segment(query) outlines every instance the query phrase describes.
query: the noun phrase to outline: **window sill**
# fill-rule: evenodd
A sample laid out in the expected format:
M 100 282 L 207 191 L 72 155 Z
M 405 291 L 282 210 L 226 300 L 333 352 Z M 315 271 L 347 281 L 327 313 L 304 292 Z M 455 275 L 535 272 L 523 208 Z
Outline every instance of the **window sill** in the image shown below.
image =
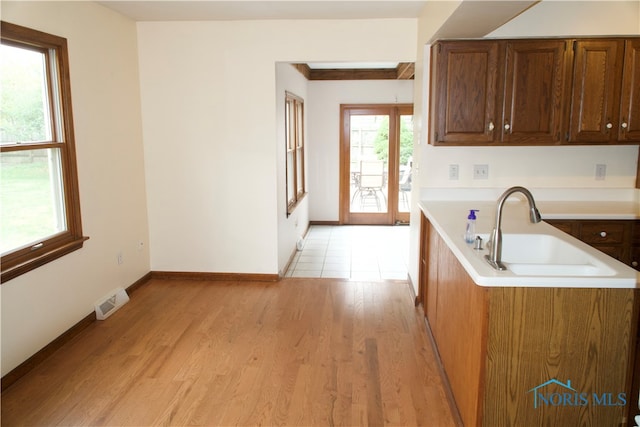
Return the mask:
M 288 206 L 287 209 L 287 217 L 291 216 L 297 207 L 307 195 L 309 193 L 305 192 L 293 203 Z
M 35 269 L 70 253 L 82 248 L 85 241 L 90 238 L 84 236 L 80 238 L 61 246 L 23 263 L 6 269 L 2 271 L 1 276 L 0 283 L 4 283 L 10 280 Z

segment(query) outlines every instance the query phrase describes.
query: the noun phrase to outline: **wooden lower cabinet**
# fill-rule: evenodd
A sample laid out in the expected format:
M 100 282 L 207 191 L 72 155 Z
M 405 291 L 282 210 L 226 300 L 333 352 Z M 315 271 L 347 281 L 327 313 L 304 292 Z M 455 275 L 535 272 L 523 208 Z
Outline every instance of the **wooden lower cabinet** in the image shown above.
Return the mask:
M 629 427 L 634 425 L 633 421 L 635 416 L 640 416 L 640 326 L 638 330 L 636 342 L 636 348 L 635 353 L 636 357 L 632 377 L 631 394 L 629 400 L 628 422 Z
M 549 224 L 571 235 L 610 256 L 637 269 L 639 268 L 640 240 L 640 226 L 639 221 L 631 220 L 585 220 L 578 219 L 574 220 L 544 220 Z
M 635 337 L 638 318 L 638 296 L 635 289 L 544 288 L 528 287 L 482 287 L 475 284 L 430 223 L 426 221 L 428 240 L 422 242 L 428 255 L 426 293 L 423 297 L 427 319 L 458 410 L 465 426 L 491 426 L 588 425 L 601 427 L 622 425 L 628 411 L 636 342 Z

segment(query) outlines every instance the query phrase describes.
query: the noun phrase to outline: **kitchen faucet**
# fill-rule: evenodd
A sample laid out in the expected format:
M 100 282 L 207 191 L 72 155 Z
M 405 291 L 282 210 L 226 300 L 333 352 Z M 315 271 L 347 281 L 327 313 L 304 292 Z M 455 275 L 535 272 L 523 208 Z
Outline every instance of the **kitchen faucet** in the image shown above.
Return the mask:
M 501 195 L 497 202 L 496 215 L 496 222 L 490 238 L 491 242 L 489 255 L 484 256 L 488 262 L 494 269 L 502 271 L 507 269 L 501 261 L 502 249 L 502 234 L 501 230 L 502 212 L 503 206 L 507 198 L 512 194 L 518 192 L 522 193 L 528 199 L 530 214 L 530 221 L 533 223 L 537 223 L 542 220 L 541 216 L 537 208 L 533 197 L 529 190 L 520 186 L 516 186 L 508 189 Z

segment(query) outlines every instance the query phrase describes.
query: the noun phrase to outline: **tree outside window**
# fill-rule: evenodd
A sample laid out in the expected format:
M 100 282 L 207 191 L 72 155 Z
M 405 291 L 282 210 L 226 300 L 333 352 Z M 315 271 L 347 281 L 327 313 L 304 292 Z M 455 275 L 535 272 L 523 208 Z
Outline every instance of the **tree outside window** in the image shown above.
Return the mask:
M 1 22 L 0 67 L 0 200 L 0 250 L 2 254 L 2 282 L 8 280 L 81 247 L 85 239 L 82 235 L 75 152 L 66 39 L 9 23 Z

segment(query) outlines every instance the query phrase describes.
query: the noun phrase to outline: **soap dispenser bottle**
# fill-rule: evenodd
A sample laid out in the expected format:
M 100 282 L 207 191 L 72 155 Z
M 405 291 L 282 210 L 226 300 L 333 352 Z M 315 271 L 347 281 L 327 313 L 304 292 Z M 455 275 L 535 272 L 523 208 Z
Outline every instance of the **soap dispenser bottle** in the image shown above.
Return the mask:
M 476 217 L 475 212 L 479 211 L 471 209 L 469 213 L 467 220 L 466 228 L 464 236 L 465 242 L 470 244 L 474 242 L 475 238 L 475 229 Z

